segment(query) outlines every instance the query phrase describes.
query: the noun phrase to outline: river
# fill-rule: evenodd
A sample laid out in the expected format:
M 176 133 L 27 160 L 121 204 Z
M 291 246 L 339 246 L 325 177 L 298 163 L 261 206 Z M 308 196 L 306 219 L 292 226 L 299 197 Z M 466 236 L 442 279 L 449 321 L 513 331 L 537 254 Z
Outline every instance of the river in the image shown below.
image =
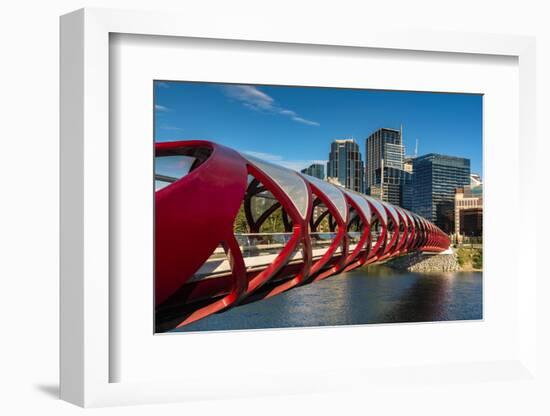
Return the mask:
M 322 281 L 296 288 L 269 299 L 236 307 L 224 312 L 209 317 L 177 330 L 181 332 L 220 330 L 325 326 L 411 322 L 447 321 L 454 320 L 482 320 L 482 272 L 464 272 L 433 274 L 423 274 L 397 271 L 383 266 L 370 266 L 330 277 Z

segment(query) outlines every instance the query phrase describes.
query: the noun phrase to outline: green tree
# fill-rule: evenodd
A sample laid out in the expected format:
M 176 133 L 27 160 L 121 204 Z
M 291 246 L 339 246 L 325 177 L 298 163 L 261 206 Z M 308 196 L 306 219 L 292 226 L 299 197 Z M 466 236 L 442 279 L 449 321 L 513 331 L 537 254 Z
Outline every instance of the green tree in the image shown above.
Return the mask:
M 282 216 L 282 210 L 283 209 L 279 208 L 269 216 L 263 223 L 260 228 L 260 233 L 280 233 L 285 232 L 284 224 Z
M 477 269 L 482 269 L 483 265 L 483 253 L 481 249 L 477 250 L 473 256 L 472 266 Z
M 285 232 L 283 219 L 282 218 L 282 212 L 281 208 L 279 208 L 269 216 L 260 227 L 260 233 L 280 233 Z M 234 224 L 234 234 L 241 234 L 250 233 L 250 228 L 247 221 L 244 209 L 244 205 L 241 205 L 236 217 Z
M 244 210 L 244 206 L 242 203 L 241 206 L 237 214 L 234 224 L 234 233 L 236 234 L 240 234 L 249 233 L 249 228 L 248 224 Z
M 330 232 L 330 228 L 329 223 L 328 216 L 325 216 L 317 227 L 317 232 L 324 232 L 322 233 Z

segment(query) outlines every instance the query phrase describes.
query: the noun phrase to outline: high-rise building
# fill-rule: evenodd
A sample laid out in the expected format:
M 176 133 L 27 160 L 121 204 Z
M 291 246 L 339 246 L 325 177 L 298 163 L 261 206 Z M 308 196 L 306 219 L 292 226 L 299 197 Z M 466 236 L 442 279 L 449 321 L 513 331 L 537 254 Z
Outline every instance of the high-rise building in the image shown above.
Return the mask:
M 471 237 L 482 237 L 483 194 L 483 187 L 479 179 L 479 185 L 462 187 L 455 190 L 455 205 L 454 209 L 455 228 L 454 226 L 455 233 L 459 240 L 464 236 Z
M 366 140 L 366 156 L 365 189 L 367 193 L 380 199 L 411 210 L 412 184 L 412 173 L 404 163 L 404 147 L 402 143 L 402 131 L 388 128 L 381 128 L 370 135 Z
M 352 139 L 334 140 L 331 144 L 331 148 L 327 165 L 327 179 L 336 180 L 346 188 L 359 192 L 364 192 L 364 166 L 358 144 Z
M 482 185 L 482 181 L 480 175 L 475 173 L 472 173 L 470 176 L 470 186 L 473 187 L 481 186 Z
M 407 155 L 404 159 L 403 166 L 403 170 L 405 170 L 407 172 L 412 173 L 413 171 L 413 161 L 414 157 L 408 156 Z
M 315 163 L 310 165 L 310 166 L 306 168 L 301 170 L 301 174 L 302 173 L 324 180 L 325 179 L 324 166 L 324 165 L 317 163 Z
M 470 185 L 470 160 L 463 158 L 430 153 L 413 159 L 413 193 L 412 210 L 433 222 L 447 233 L 454 233 L 454 207 L 455 189 Z

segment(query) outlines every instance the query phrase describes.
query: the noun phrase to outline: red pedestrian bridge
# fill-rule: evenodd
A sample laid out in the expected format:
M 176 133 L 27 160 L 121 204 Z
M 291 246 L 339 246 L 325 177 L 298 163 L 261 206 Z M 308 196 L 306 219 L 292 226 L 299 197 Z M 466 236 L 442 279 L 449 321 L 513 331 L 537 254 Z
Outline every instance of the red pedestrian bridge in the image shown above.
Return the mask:
M 431 222 L 405 209 L 254 157 L 209 141 L 179 141 L 155 144 L 155 295 L 157 332 L 161 332 L 177 328 L 237 305 L 271 297 L 301 285 L 314 283 L 336 274 L 412 252 L 443 252 L 451 245 L 448 236 Z

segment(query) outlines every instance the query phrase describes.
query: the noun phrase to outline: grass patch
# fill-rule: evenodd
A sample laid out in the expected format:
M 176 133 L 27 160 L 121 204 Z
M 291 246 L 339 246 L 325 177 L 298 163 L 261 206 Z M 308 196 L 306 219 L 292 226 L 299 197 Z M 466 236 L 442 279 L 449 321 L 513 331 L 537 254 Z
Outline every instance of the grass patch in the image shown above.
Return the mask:
M 457 259 L 460 266 L 466 269 L 482 269 L 483 265 L 483 254 L 482 249 L 465 247 L 460 247 L 457 251 Z

